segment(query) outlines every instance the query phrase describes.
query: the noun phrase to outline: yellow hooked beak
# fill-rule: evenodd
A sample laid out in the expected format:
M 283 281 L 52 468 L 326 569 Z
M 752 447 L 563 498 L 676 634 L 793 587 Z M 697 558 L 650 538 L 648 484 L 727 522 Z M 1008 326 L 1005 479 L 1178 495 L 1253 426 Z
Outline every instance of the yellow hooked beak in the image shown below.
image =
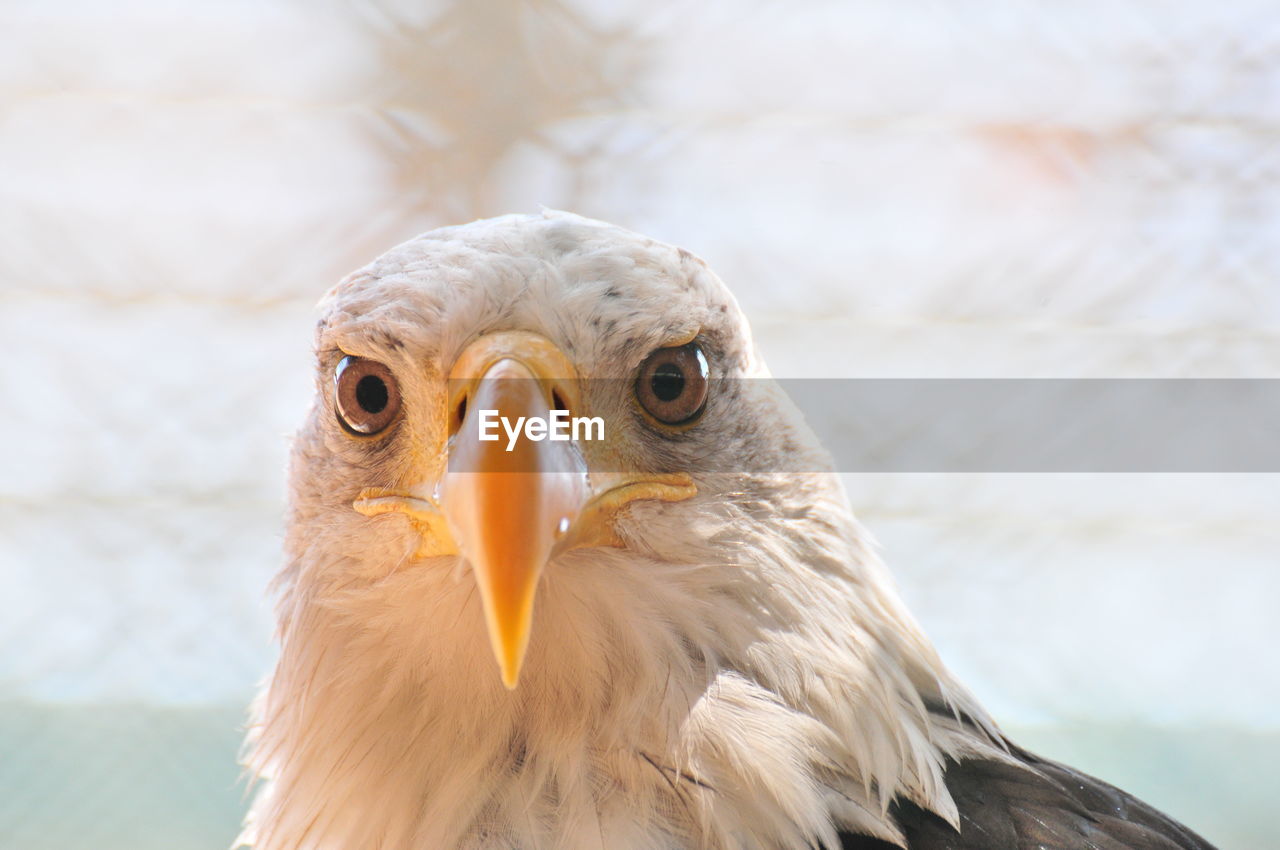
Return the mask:
M 394 511 L 406 514 L 423 537 L 418 557 L 461 554 L 469 561 L 480 591 L 489 637 L 505 686 L 516 687 L 531 634 L 534 598 L 545 565 L 561 552 L 592 546 L 624 547 L 614 528 L 615 515 L 629 503 L 643 498 L 678 502 L 696 495 L 696 488 L 687 474 L 641 475 L 591 473 L 576 439 L 536 439 L 540 427 L 521 428 L 513 440 L 511 430 L 517 423 L 552 422 L 552 410 L 566 422 L 582 412 L 579 380 L 571 363 L 548 339 L 531 333 L 511 331 L 482 336 L 462 353 L 451 370 L 448 397 L 452 434 L 447 447 L 447 468 L 428 496 L 370 489 L 362 492 L 352 507 L 368 516 Z M 608 423 L 603 423 L 605 450 L 611 441 Z M 557 430 L 573 434 L 568 423 Z

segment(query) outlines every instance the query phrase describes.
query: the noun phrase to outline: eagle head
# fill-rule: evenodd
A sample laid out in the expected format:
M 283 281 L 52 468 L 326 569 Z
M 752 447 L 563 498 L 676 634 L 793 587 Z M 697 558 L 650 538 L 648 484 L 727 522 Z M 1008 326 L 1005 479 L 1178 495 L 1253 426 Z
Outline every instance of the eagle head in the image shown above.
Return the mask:
M 954 821 L 956 813 L 941 774 L 946 757 L 993 748 L 996 735 L 979 707 L 951 677 L 904 608 L 849 507 L 828 459 L 756 354 L 747 322 L 726 286 L 693 254 L 600 222 L 551 212 L 438 229 L 403 244 L 341 282 L 324 297 L 316 337 L 315 402 L 293 445 L 286 564 L 277 581 L 281 655 L 258 704 L 247 762 L 264 779 L 242 840 L 262 850 L 325 848 L 835 848 L 842 829 L 900 841 L 888 804 L 898 796 Z

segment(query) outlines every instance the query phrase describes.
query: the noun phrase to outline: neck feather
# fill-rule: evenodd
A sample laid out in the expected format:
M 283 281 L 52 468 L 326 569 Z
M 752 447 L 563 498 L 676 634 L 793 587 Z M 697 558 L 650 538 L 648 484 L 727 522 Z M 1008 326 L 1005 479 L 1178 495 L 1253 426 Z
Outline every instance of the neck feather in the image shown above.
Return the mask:
M 942 778 L 946 758 L 982 754 L 997 757 L 1001 738 L 981 709 L 951 677 L 893 592 L 885 571 L 850 520 L 775 526 L 768 537 L 731 545 L 736 516 L 719 511 L 689 532 L 634 539 L 631 549 L 570 553 L 544 576 L 523 680 L 515 692 L 503 689 L 489 649 L 475 588 L 466 570 L 427 565 L 401 569 L 374 581 L 324 581 L 320 575 L 359 574 L 348 565 L 325 563 L 303 543 L 282 578 L 280 662 L 257 706 L 248 764 L 264 778 L 243 841 L 262 850 L 393 848 L 779 848 L 837 844 L 836 831 L 847 829 L 902 842 L 887 806 L 900 795 L 954 822 L 955 809 Z M 725 551 L 750 552 L 750 558 L 726 562 Z

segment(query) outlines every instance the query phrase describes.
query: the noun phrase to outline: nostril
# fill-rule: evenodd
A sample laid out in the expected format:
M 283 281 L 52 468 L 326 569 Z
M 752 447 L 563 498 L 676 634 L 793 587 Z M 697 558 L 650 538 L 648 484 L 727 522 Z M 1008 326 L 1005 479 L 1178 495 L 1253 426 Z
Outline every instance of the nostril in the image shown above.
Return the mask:
M 468 400 L 466 395 L 463 395 L 457 406 L 456 413 L 456 418 L 457 426 L 460 427 L 463 420 L 464 422 L 467 409 Z
M 568 406 L 561 393 L 559 387 L 552 390 L 552 408 L 558 410 L 568 410 Z

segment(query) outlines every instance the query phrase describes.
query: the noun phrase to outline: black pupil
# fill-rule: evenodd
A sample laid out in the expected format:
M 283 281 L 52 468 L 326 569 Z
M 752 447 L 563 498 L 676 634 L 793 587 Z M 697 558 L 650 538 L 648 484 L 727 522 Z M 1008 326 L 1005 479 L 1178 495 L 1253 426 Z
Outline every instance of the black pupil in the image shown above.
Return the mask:
M 664 402 L 675 401 L 682 393 L 685 386 L 685 378 L 681 369 L 675 364 L 668 363 L 660 365 L 656 368 L 651 378 L 651 388 L 656 398 Z
M 366 375 L 358 381 L 355 393 L 356 401 L 364 411 L 370 414 L 378 414 L 385 409 L 389 401 L 388 388 L 382 379 L 374 375 Z

